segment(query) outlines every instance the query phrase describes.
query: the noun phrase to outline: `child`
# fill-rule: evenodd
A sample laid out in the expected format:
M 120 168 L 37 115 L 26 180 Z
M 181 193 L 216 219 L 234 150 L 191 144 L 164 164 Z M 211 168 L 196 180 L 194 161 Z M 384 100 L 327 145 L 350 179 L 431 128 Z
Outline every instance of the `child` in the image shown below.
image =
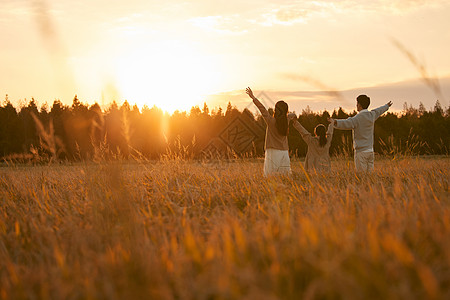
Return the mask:
M 294 128 L 298 130 L 308 147 L 307 153 L 305 161 L 305 169 L 308 171 L 316 170 L 319 171 L 330 171 L 331 167 L 329 152 L 330 147 L 334 128 L 333 124 L 329 124 L 327 131 L 324 125 L 320 124 L 315 127 L 314 132 L 315 136 L 312 136 L 296 119 L 293 124 Z
M 329 118 L 328 120 L 338 129 L 353 129 L 353 143 L 355 151 L 355 167 L 357 172 L 371 172 L 374 167 L 374 154 L 373 147 L 374 123 L 378 117 L 388 110 L 392 103 L 390 100 L 387 104 L 370 111 L 366 109 L 370 106 L 370 98 L 365 95 L 359 95 L 357 98 L 357 108 L 358 114 L 352 117 L 350 117 L 344 120 L 336 120 Z
M 265 151 L 264 174 L 266 176 L 275 173 L 289 174 L 291 173 L 288 142 L 287 133 L 288 135 L 288 119 L 287 115 L 288 111 L 288 105 L 283 101 L 278 101 L 275 106 L 274 115 L 270 115 L 267 110 L 257 98 L 253 94 L 252 90 L 248 87 L 246 88 L 246 92 L 261 113 L 267 125 L 265 141 Z

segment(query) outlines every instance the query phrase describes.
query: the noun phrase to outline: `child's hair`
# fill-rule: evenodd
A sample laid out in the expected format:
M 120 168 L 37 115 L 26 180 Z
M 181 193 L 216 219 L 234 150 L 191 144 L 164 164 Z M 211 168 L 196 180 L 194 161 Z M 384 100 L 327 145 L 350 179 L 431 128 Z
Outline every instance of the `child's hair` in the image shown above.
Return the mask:
M 315 134 L 315 135 L 319 137 L 319 143 L 320 147 L 324 147 L 325 146 L 327 142 L 326 133 L 326 129 L 324 125 L 320 124 L 316 126 L 314 130 Z
M 370 103 L 370 98 L 366 95 L 360 95 L 357 97 L 357 101 L 363 109 L 367 109 L 369 107 Z
M 287 103 L 281 100 L 276 103 L 274 112 L 275 124 L 279 134 L 283 136 L 287 136 L 288 132 L 288 121 L 287 119 L 288 105 Z

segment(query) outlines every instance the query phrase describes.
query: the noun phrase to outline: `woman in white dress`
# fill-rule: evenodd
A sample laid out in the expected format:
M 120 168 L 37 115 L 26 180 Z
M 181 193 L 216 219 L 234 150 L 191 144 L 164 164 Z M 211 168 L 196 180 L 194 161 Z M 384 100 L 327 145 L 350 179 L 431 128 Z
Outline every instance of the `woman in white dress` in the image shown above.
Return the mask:
M 282 101 L 278 101 L 275 106 L 273 117 L 263 105 L 253 94 L 252 90 L 248 86 L 246 92 L 261 113 L 266 123 L 265 151 L 264 174 L 266 176 L 275 173 L 290 174 L 291 170 L 290 165 L 288 138 L 287 139 L 288 131 L 288 106 L 286 102 Z

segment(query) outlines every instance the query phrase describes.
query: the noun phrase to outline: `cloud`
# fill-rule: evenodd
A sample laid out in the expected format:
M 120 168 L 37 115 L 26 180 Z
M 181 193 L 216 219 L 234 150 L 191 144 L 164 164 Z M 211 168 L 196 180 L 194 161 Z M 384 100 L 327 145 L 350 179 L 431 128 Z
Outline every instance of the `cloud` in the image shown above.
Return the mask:
M 262 15 L 262 21 L 255 21 L 254 23 L 264 26 L 283 25 L 289 26 L 298 23 L 307 23 L 308 14 L 306 10 L 300 9 L 289 9 L 283 8 L 285 9 L 276 9 Z
M 413 79 L 391 83 L 387 83 L 369 87 L 362 87 L 344 90 L 333 90 L 321 83 L 323 89 L 315 91 L 301 90 L 288 91 L 284 90 L 254 90 L 255 96 L 263 95 L 268 98 L 273 100 L 272 102 L 282 99 L 288 103 L 290 111 L 300 112 L 308 105 L 315 111 L 326 110 L 330 111 L 342 107 L 347 110 L 351 110 L 355 109 L 355 100 L 358 95 L 363 94 L 370 95 L 372 102 L 371 108 L 375 108 L 389 101 L 394 101 L 394 109 L 401 110 L 405 101 L 414 107 L 418 107 L 421 101 L 427 109 L 433 107 L 437 98 L 435 94 L 427 86 L 422 83 L 421 79 Z M 211 107 L 225 106 L 229 102 L 241 109 L 249 106 L 250 101 L 244 90 L 236 90 L 207 96 L 208 105 Z M 439 79 L 444 96 L 450 96 L 450 75 Z M 447 108 L 449 104 L 446 100 L 439 99 L 443 107 Z M 290 74 L 295 80 L 302 80 L 304 76 Z M 251 111 L 257 111 L 250 106 Z
M 266 3 L 261 5 L 263 11 L 251 22 L 264 26 L 271 26 L 278 25 L 291 26 L 297 24 L 305 24 L 315 17 L 328 18 L 338 14 L 345 15 L 357 13 L 373 13 L 389 15 L 407 14 L 425 8 L 437 8 L 442 6 L 449 5 L 448 1 L 440 0 L 367 0 L 363 1 L 359 0 L 345 0 L 339 1 L 329 0 L 315 1 L 304 0 L 296 1 L 282 2 L 276 5 L 271 4 L 267 1 Z
M 342 1 L 336 2 L 336 7 L 344 12 L 352 11 L 361 12 L 370 12 L 388 14 L 406 14 L 422 9 L 427 8 L 435 8 L 443 6 L 448 5 L 448 1 L 444 0 L 366 0 L 362 1 L 352 0 L 344 0 Z M 322 1 L 318 1 L 321 3 L 333 3 L 336 1 L 327 0 Z
M 295 7 L 291 9 L 282 9 L 277 11 L 276 13 L 276 17 L 279 21 L 284 22 L 294 22 L 300 20 L 304 20 L 307 15 L 308 15 L 307 10 L 303 9 L 297 7 L 296 9 Z
M 145 18 L 142 13 L 131 13 L 124 15 L 120 16 L 110 22 L 102 24 L 107 30 L 113 34 L 117 34 L 127 36 L 133 36 L 149 34 L 157 31 L 144 25 L 146 24 L 143 21 Z
M 243 28 L 239 23 L 237 14 L 232 16 L 211 16 L 192 18 L 187 21 L 195 26 L 207 31 L 223 34 L 230 35 L 240 35 L 244 34 L 248 32 L 248 30 Z
M 379 3 L 380 8 L 387 13 L 396 14 L 404 14 L 412 12 L 429 7 L 430 8 L 436 8 L 444 5 L 448 5 L 448 1 L 436 0 L 393 0 L 395 1 L 389 0 L 380 0 Z
M 326 17 L 342 11 L 341 2 L 337 3 L 334 1 L 288 1 L 290 2 L 273 5 L 267 5 L 264 12 L 260 14 L 262 15 L 253 22 L 263 26 L 271 26 L 278 25 L 291 26 L 297 24 L 305 24 L 315 17 Z
M 28 1 L 23 0 L 11 1 L 13 0 L 7 1 L 2 0 L 0 3 L 0 23 L 9 23 L 15 20 L 22 18 L 26 18 L 33 14 L 32 9 Z

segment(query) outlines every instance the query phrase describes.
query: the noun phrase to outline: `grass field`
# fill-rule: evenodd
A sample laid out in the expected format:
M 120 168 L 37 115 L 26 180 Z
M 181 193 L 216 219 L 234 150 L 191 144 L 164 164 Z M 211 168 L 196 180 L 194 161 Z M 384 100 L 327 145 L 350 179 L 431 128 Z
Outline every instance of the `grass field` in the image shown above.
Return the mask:
M 13 166 L 0 168 L 0 299 L 103 299 L 329 299 L 450 299 L 450 202 L 449 183 L 450 157 L 432 158 L 416 158 L 384 159 L 376 161 L 376 171 L 370 176 L 355 176 L 351 160 L 333 161 L 331 173 L 305 175 L 298 161 L 293 161 L 293 175 L 289 177 L 273 177 L 268 180 L 262 177 L 263 160 L 203 162 L 165 161 L 150 163 L 113 163 L 40 166 Z

